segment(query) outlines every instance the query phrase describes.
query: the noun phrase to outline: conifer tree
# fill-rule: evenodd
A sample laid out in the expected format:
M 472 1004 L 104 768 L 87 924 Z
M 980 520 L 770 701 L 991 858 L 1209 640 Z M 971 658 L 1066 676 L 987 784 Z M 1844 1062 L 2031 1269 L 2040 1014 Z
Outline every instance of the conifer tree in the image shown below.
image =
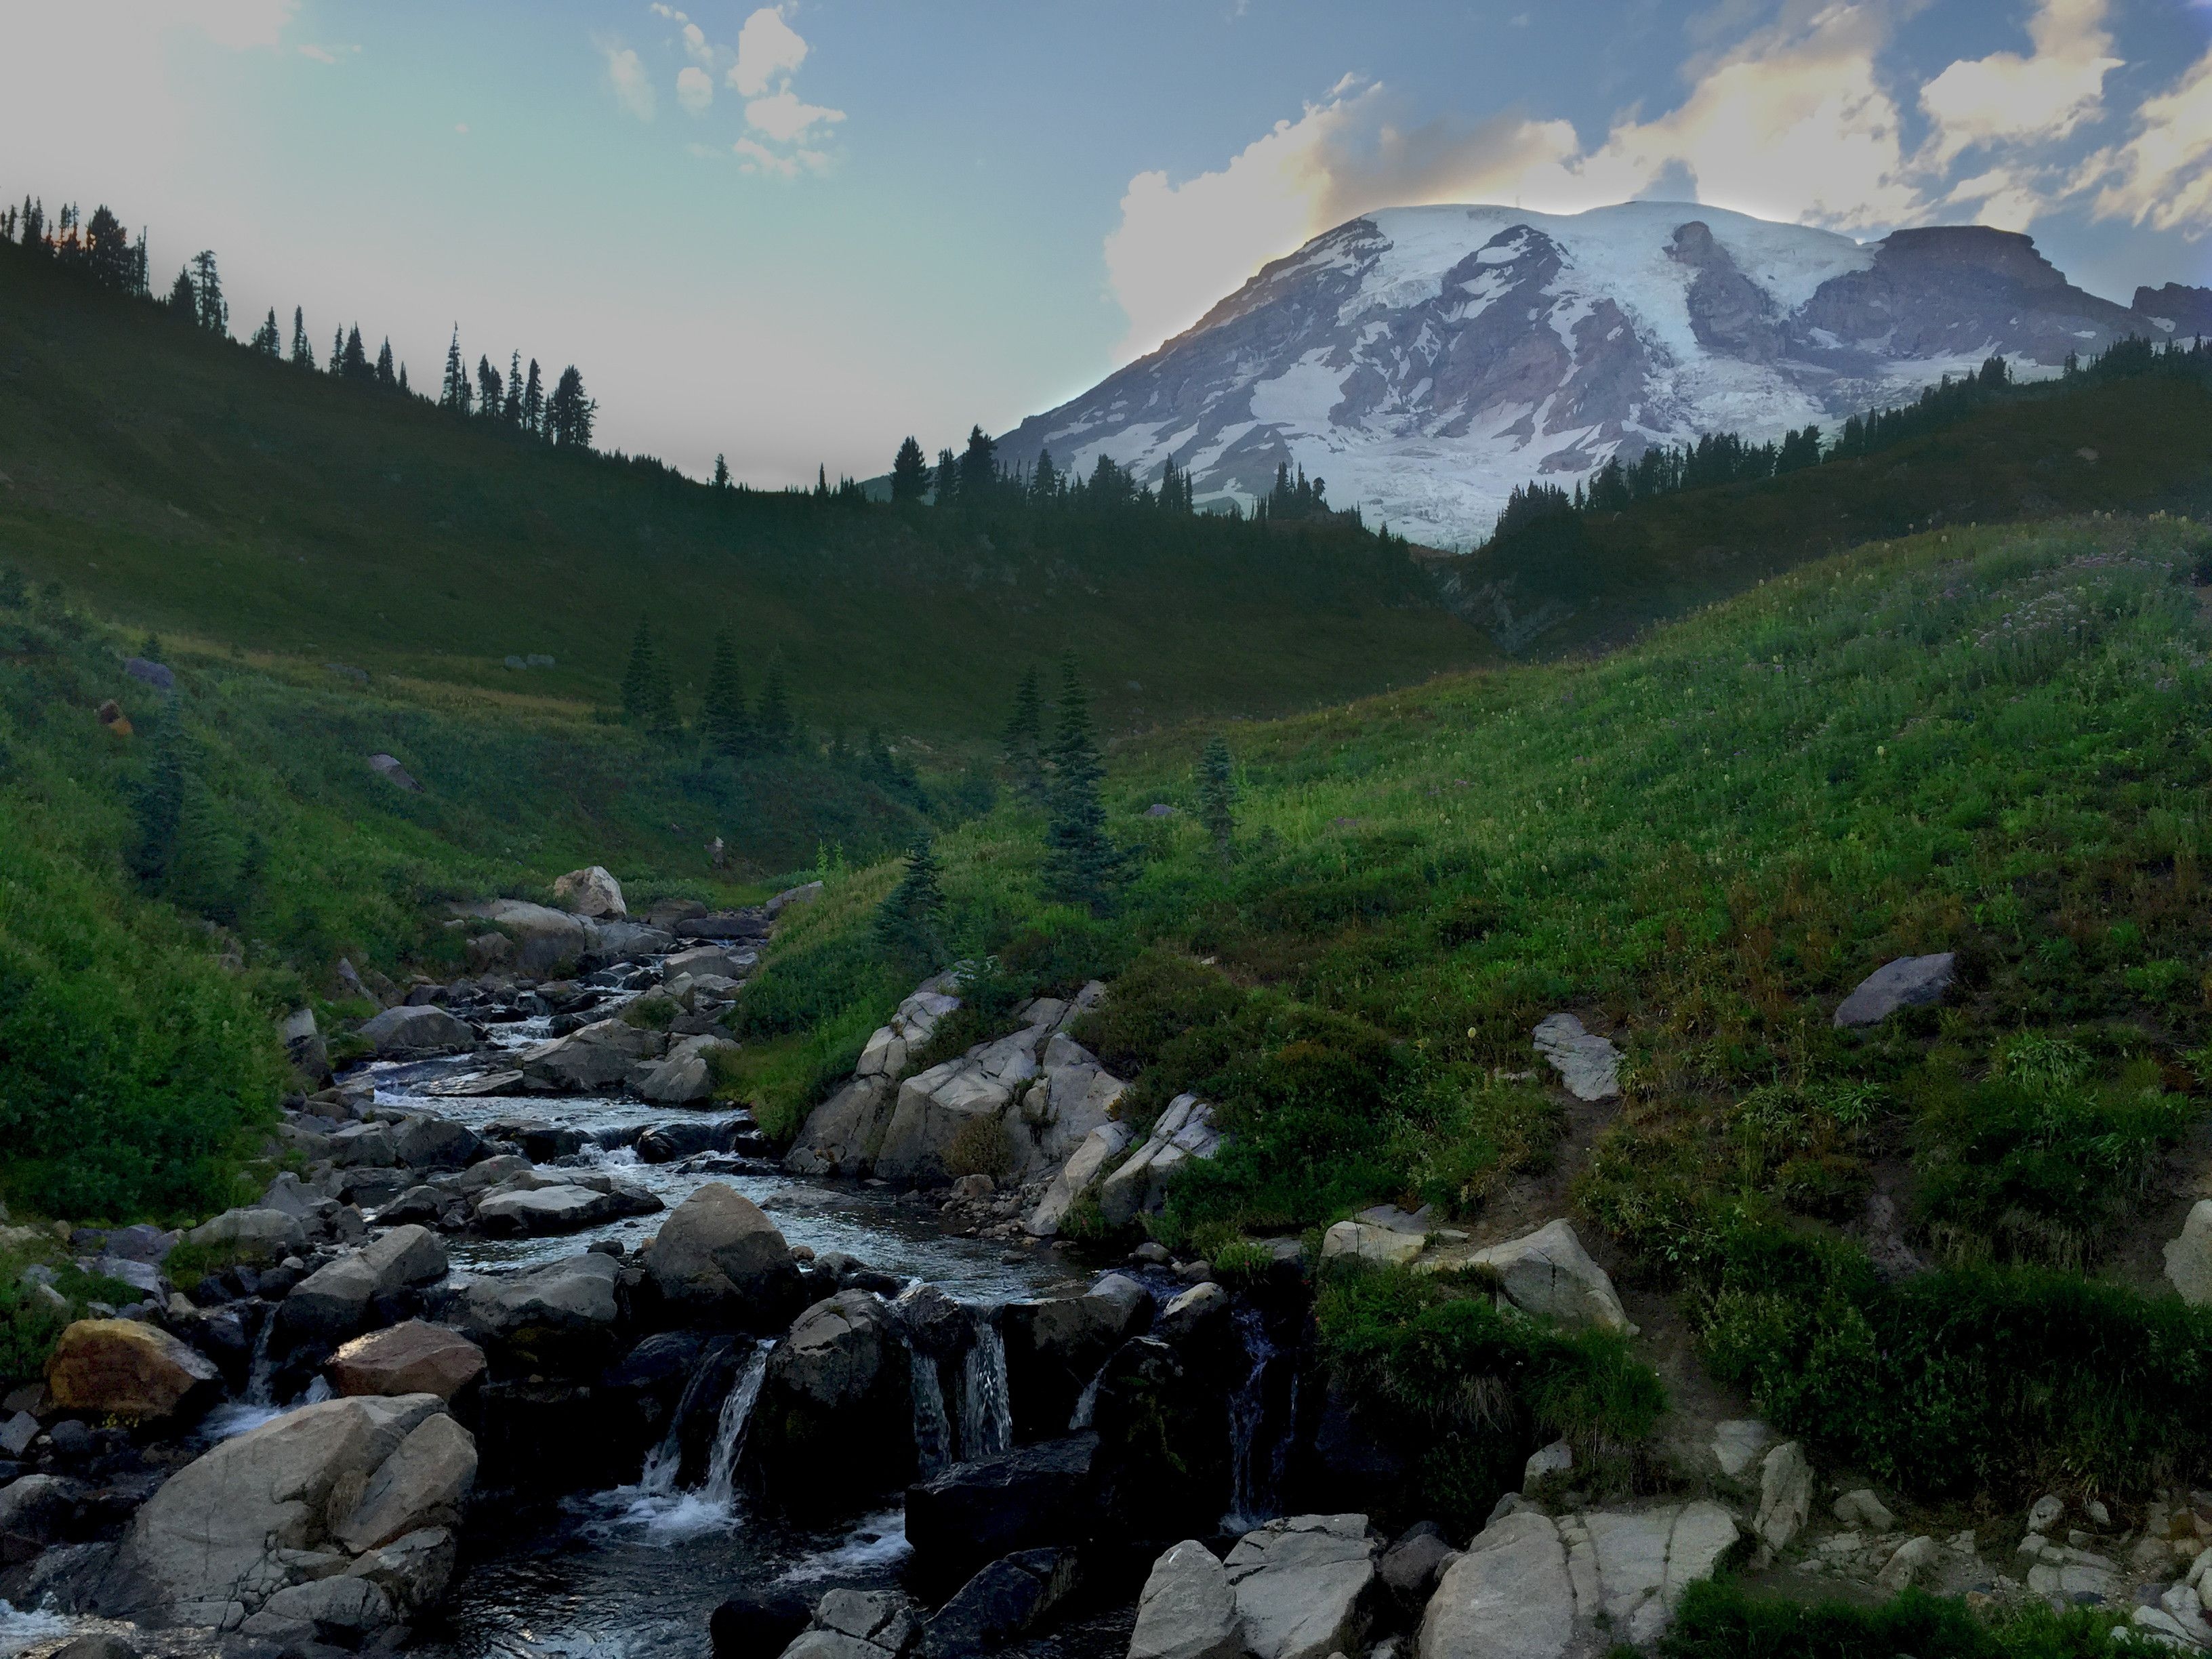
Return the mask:
M 479 394 L 478 403 L 480 410 L 488 418 L 498 418 L 502 403 L 502 382 L 498 372 L 489 363 L 488 356 L 480 355 L 477 373 L 477 380 Z
M 191 261 L 198 307 L 198 321 L 202 327 L 214 333 L 228 335 L 229 311 L 221 288 L 215 253 L 210 250 L 202 250 Z
M 398 381 L 394 356 L 387 336 L 382 343 L 375 362 L 374 372 L 377 383 L 381 386 L 391 388 L 396 387 Z
M 944 947 L 938 924 L 946 904 L 941 884 L 941 868 L 934 855 L 933 839 L 926 831 L 916 837 L 905 855 L 905 869 L 898 884 L 880 906 L 873 924 L 877 944 L 891 960 L 910 974 L 933 969 L 943 959 Z
M 370 382 L 375 379 L 375 372 L 367 356 L 357 324 L 348 331 L 340 363 L 340 372 L 344 379 L 357 382 Z
M 957 459 L 951 449 L 940 449 L 933 478 L 933 504 L 940 507 L 951 505 L 957 499 L 959 486 L 959 470 Z
M 794 734 L 794 721 L 779 656 L 770 659 L 755 726 L 756 741 L 763 751 L 781 755 L 791 745 Z
M 542 434 L 544 423 L 544 402 L 538 363 L 534 358 L 530 361 L 521 409 L 521 423 L 524 430 L 533 434 Z
M 406 368 L 404 362 L 398 364 L 397 377 L 397 388 L 404 395 L 410 394 Z
M 890 475 L 891 500 L 895 502 L 920 501 L 929 488 L 929 468 L 923 452 L 915 437 L 909 435 L 903 440 L 896 454 Z
M 295 306 L 294 325 L 290 351 L 290 362 L 294 366 L 310 370 L 315 368 L 314 355 L 304 327 L 303 308 Z
M 511 428 L 521 424 L 523 384 L 523 374 L 519 349 L 511 353 L 510 369 L 507 379 L 505 400 L 500 416 L 503 422 Z
M 573 364 L 564 368 L 547 403 L 544 421 L 545 435 L 556 445 L 590 449 L 597 404 L 586 395 L 581 375 Z
M 1224 740 L 1218 733 L 1208 740 L 1199 765 L 1199 794 L 1200 823 L 1214 840 L 1220 856 L 1225 860 L 1231 856 L 1233 843 L 1235 788 L 1231 757 Z
M 963 501 L 979 504 L 988 498 L 998 483 L 995 441 L 977 425 L 972 426 L 964 451 L 958 463 L 959 492 Z
M 190 270 L 187 267 L 180 269 L 174 282 L 167 304 L 171 313 L 177 320 L 197 325 L 199 313 L 198 299 Z
M 456 323 L 451 337 L 439 402 L 441 407 L 460 412 L 466 412 L 469 392 L 465 368 L 458 343 L 458 327 Z
M 1064 659 L 1059 720 L 1049 757 L 1052 768 L 1044 871 L 1046 894 L 1060 902 L 1087 907 L 1095 916 L 1108 914 L 1113 908 L 1125 875 L 1124 855 L 1108 836 L 1099 789 L 1103 768 L 1092 733 L 1086 696 L 1072 653 Z
M 816 499 L 828 499 L 830 492 L 826 477 L 826 465 L 817 463 L 817 482 L 813 493 Z
M 1042 447 L 1030 478 L 1029 492 L 1033 500 L 1044 503 L 1049 503 L 1056 500 L 1061 488 L 1061 477 L 1047 448 Z
M 258 328 L 250 343 L 253 350 L 273 360 L 280 356 L 282 347 L 282 339 L 272 306 L 265 316 L 264 323 Z
M 718 453 L 715 460 L 711 486 L 718 491 L 727 490 L 731 486 L 732 481 L 725 454 Z
M 732 757 L 743 755 L 752 746 L 751 724 L 736 647 L 731 633 L 726 629 L 717 634 L 702 712 L 702 726 L 709 743 L 717 752 Z
M 1043 718 L 1040 680 L 1037 669 L 1033 664 L 1025 671 L 1018 684 L 1014 708 L 1002 736 L 1004 759 L 1015 787 L 1031 801 L 1042 802 L 1046 793 L 1043 767 Z
M 662 676 L 659 656 L 647 619 L 641 616 L 633 639 L 633 644 L 621 686 L 621 704 L 623 718 L 634 723 L 646 723 L 655 711 L 656 688 Z

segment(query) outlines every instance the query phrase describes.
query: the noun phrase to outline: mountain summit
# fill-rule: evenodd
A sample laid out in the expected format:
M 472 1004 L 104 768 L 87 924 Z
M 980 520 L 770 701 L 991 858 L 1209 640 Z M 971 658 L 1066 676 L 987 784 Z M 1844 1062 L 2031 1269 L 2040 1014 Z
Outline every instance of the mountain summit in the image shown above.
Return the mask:
M 2132 332 L 2162 338 L 2203 289 L 2162 295 L 2157 319 L 2076 289 L 2021 234 L 1974 226 L 1906 229 L 1873 243 L 1697 204 L 1638 201 L 1564 216 L 1487 205 L 1385 210 L 1348 222 L 1265 267 L 1182 335 L 1001 440 L 1001 457 L 1027 465 L 1048 446 L 1059 465 L 1088 471 L 1103 453 L 1148 478 L 1169 459 L 1192 474 L 1198 501 L 1255 501 L 1285 461 L 1327 481 L 1329 498 L 1431 544 L 1466 546 L 1484 537 L 1512 487 L 1538 476 L 1569 486 L 1613 456 L 1727 429 L 1759 440 L 1911 398 L 1924 386 L 2002 353 L 2024 378 L 2057 371 L 2070 350 L 2089 356 Z

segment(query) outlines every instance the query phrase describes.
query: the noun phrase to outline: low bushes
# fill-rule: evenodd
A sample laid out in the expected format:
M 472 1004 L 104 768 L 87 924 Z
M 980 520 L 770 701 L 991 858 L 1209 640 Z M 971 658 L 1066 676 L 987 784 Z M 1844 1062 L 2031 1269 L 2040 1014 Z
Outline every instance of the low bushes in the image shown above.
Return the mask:
M 2202 1404 L 2212 1393 L 2212 1310 L 2045 1268 L 1954 1268 L 1886 1284 L 1856 1249 L 1748 1224 L 1723 1238 L 1712 1281 L 1700 1290 L 1707 1362 L 1717 1377 L 1744 1386 L 1778 1426 L 1820 1439 L 1874 1478 L 1932 1499 L 1978 1490 L 2023 1498 L 2054 1485 L 2105 1492 L 2137 1491 L 2173 1480 L 2201 1484 L 2212 1471 L 2212 1428 Z
M 1690 1585 L 1657 1650 L 1662 1659 L 1895 1659 L 1905 1654 L 1917 1659 L 2098 1659 L 2113 1650 L 2108 1642 L 2118 1617 L 2100 1608 L 2076 1607 L 2057 1613 L 2040 1601 L 2029 1601 L 1986 1624 L 1959 1601 L 1909 1589 L 1891 1601 L 1870 1607 L 1834 1601 L 1807 1605 L 1784 1600 L 1755 1598 L 1731 1582 L 1703 1581 Z
M 1569 1333 L 1495 1306 L 1493 1281 L 1482 1273 L 1424 1274 L 1346 1262 L 1332 1267 L 1321 1289 L 1316 1313 L 1322 1357 L 1341 1389 L 1420 1450 L 1419 1481 L 1424 1510 L 1458 1531 L 1478 1529 L 1499 1492 L 1519 1485 L 1520 1467 L 1534 1443 L 1565 1437 L 1577 1451 L 1577 1480 L 1605 1484 L 1633 1481 L 1639 1452 L 1667 1405 L 1664 1389 L 1656 1374 L 1636 1359 L 1625 1336 L 1603 1330 Z

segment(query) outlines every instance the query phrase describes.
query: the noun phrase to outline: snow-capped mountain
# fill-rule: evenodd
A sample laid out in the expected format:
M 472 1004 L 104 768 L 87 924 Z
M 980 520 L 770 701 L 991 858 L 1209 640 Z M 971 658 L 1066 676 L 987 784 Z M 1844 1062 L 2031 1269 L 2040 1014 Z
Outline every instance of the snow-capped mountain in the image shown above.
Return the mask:
M 1001 459 L 1027 466 L 1048 446 L 1057 465 L 1088 471 L 1103 453 L 1150 480 L 1170 459 L 1192 473 L 1199 503 L 1255 501 L 1285 461 L 1327 481 L 1328 500 L 1431 544 L 1466 547 L 1485 537 L 1511 488 L 1538 476 L 1569 487 L 1614 454 L 1726 430 L 1759 439 L 1911 398 L 1922 386 L 2001 352 L 2024 378 L 2057 371 L 2069 350 L 2088 355 L 2132 332 L 2162 337 L 2204 289 L 2163 294 L 2159 320 L 2076 289 L 2021 235 L 1972 226 L 1900 231 L 1874 243 L 1698 205 L 1639 201 L 1565 216 L 1485 205 L 1382 210 L 1349 222 L 1266 267 L 1188 331 L 1065 405 L 1029 420 L 1000 441 Z

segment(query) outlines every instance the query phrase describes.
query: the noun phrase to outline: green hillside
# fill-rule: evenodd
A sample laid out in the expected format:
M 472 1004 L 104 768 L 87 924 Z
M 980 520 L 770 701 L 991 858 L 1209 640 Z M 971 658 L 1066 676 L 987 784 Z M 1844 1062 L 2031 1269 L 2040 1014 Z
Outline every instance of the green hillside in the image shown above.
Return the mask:
M 175 323 L 156 307 L 102 292 L 14 246 L 0 246 L 0 556 L 123 623 L 221 648 L 590 705 L 611 703 L 637 618 L 651 617 L 672 654 L 680 705 L 696 700 L 718 628 L 740 635 L 757 691 L 768 658 L 780 653 L 805 721 L 957 741 L 996 732 L 1023 669 L 1073 648 L 1099 687 L 1104 719 L 1121 730 L 1212 711 L 1269 715 L 1408 682 L 1495 655 L 1400 553 L 1345 526 L 1271 531 L 1168 513 L 958 512 L 706 489 L 654 465 L 558 451 L 401 396 L 302 372 Z M 554 664 L 516 674 L 503 659 L 534 654 Z
M 1182 1183 L 1159 1231 L 1234 1260 L 1239 1235 L 1311 1229 L 1385 1200 L 1472 1218 L 1533 1183 L 1623 1251 L 1631 1284 L 1679 1293 L 1707 1364 L 1788 1430 L 1816 1435 L 1869 1474 L 1937 1498 L 1946 1480 L 2014 1496 L 2060 1477 L 2121 1492 L 2208 1472 L 2212 1313 L 2183 1309 L 2160 1279 L 2156 1242 L 2173 1237 L 2206 1156 L 2204 1082 L 2212 1073 L 2202 868 L 2212 848 L 2212 635 L 2203 602 L 2212 534 L 2162 516 L 1937 532 L 1813 563 L 1598 662 L 1486 672 L 1231 734 L 1241 785 L 1233 856 L 1224 862 L 1197 819 L 1197 729 L 1125 751 L 1109 792 L 1109 823 L 1141 864 L 1118 908 L 1103 918 L 1044 902 L 1038 821 L 1008 806 L 945 839 L 948 952 L 997 959 L 996 997 L 1118 972 L 1117 994 L 1084 1036 L 1136 1085 L 1127 1109 L 1140 1121 L 1186 1088 L 1220 1102 L 1232 1146 Z M 889 874 L 848 881 L 781 945 L 753 1006 L 793 1025 L 799 1003 L 859 1036 L 845 999 L 888 994 L 864 932 Z M 1532 1025 L 1568 1010 L 1624 1048 L 1626 1100 L 1580 1125 L 1571 1162 L 1553 1097 L 1529 1085 Z M 1856 982 L 1891 957 L 1944 951 L 1963 964 L 1956 994 L 1860 1035 L 1833 1030 L 1829 1015 Z M 1937 1270 L 1893 1289 L 1872 1271 L 1856 1228 L 1875 1191 L 1893 1194 L 1903 1238 Z M 1339 1335 L 1370 1351 L 1408 1305 L 1348 1310 Z

